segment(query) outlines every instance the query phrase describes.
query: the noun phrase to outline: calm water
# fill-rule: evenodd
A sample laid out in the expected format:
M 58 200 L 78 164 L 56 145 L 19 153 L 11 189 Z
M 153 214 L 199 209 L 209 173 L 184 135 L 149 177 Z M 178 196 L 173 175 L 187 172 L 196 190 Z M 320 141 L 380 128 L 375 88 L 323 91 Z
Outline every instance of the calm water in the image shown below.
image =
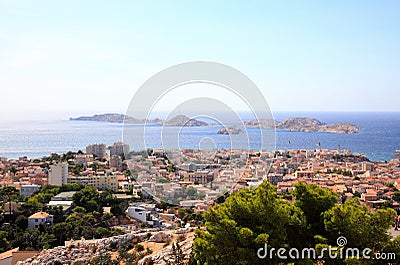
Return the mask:
M 342 149 L 349 149 L 355 152 L 366 154 L 371 160 L 380 161 L 393 159 L 394 150 L 400 149 L 400 113 L 326 113 L 274 113 L 275 119 L 282 120 L 287 117 L 295 117 L 299 116 L 312 117 L 328 123 L 344 122 L 353 123 L 363 128 L 357 135 L 347 135 L 324 133 L 311 133 L 276 131 L 276 149 L 316 149 L 319 141 L 322 148 L 336 149 L 339 144 Z M 63 153 L 68 151 L 84 150 L 87 145 L 95 143 L 104 143 L 108 145 L 122 140 L 122 134 L 123 124 L 118 124 L 94 122 L 66 121 L 47 121 L 9 122 L 0 124 L 0 155 L 9 158 L 15 158 L 25 155 L 30 158 L 46 156 L 51 152 Z M 187 128 L 181 132 L 179 141 L 180 147 L 198 148 L 198 143 L 202 138 L 207 137 L 214 139 L 217 143 L 217 147 L 230 148 L 229 136 L 217 135 L 216 132 L 219 127 L 212 126 L 197 128 Z M 160 147 L 160 136 L 161 128 L 154 126 L 149 129 L 146 138 L 146 146 L 154 148 Z M 248 129 L 249 136 L 252 140 L 250 148 L 258 148 L 259 132 L 254 129 Z M 242 144 L 246 146 L 247 142 Z

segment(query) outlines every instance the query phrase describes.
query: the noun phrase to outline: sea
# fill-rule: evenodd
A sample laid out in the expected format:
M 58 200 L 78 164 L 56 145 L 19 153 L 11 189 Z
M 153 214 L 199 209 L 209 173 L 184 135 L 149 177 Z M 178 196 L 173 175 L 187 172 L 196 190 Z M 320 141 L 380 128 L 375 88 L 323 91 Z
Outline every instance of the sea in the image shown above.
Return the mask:
M 350 123 L 360 126 L 361 130 L 356 134 L 338 134 L 314 132 L 292 132 L 281 130 L 276 130 L 275 145 L 275 150 L 296 149 L 337 149 L 339 145 L 342 150 L 350 150 L 356 153 L 363 154 L 373 161 L 388 161 L 394 158 L 394 150 L 400 150 L 400 112 L 273 112 L 274 118 L 279 121 L 289 117 L 305 117 L 314 118 L 329 123 Z M 67 117 L 63 120 L 47 120 L 9 121 L 0 123 L 0 157 L 15 158 L 26 156 L 30 158 L 39 158 L 50 155 L 51 152 L 64 153 L 71 151 L 85 150 L 86 145 L 97 143 L 102 143 L 109 145 L 119 141 L 123 141 L 123 135 L 124 125 L 119 123 L 113 123 L 86 121 L 72 121 Z M 219 126 L 185 128 L 182 132 L 180 143 L 180 148 L 199 148 L 199 142 L 204 138 L 211 138 L 216 139 L 218 148 L 230 148 L 229 136 L 215 134 Z M 161 126 L 154 126 L 146 132 L 146 148 L 161 148 L 160 140 Z M 258 143 L 251 143 L 251 147 L 257 148 Z

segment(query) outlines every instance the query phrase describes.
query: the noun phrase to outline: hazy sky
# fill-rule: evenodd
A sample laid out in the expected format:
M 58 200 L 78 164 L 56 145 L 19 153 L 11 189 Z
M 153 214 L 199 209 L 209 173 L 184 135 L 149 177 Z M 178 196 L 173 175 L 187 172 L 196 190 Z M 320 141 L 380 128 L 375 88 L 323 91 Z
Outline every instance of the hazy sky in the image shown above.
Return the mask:
M 207 60 L 219 62 L 232 66 L 249 76 L 261 89 L 272 110 L 351 111 L 379 110 L 400 111 L 400 1 L 394 1 L 208 1 L 134 1 L 16 1 L 0 1 L 0 119 L 36 113 L 51 115 L 64 112 L 86 114 L 97 112 L 125 112 L 131 98 L 136 90 L 147 78 L 165 68 L 181 62 L 197 60 Z

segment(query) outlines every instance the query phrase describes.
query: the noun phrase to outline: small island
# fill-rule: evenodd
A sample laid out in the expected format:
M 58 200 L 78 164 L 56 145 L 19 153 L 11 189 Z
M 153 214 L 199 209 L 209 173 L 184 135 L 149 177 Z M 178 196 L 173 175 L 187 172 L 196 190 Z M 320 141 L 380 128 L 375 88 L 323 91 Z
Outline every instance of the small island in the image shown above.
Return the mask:
M 164 121 L 163 125 L 166 126 L 178 126 L 191 127 L 195 127 L 208 126 L 209 124 L 203 121 L 198 120 L 196 119 L 192 119 L 184 115 L 178 115 L 168 120 Z
M 244 126 L 250 128 L 255 128 L 270 129 L 275 128 L 276 123 L 278 123 L 275 120 L 271 119 L 255 119 L 251 120 L 248 120 L 244 122 Z
M 277 123 L 276 128 L 290 131 L 301 132 L 323 132 L 339 134 L 356 134 L 361 128 L 355 125 L 347 123 L 328 124 L 312 118 L 307 118 L 301 117 L 299 118 L 290 118 L 286 119 L 281 123 Z
M 243 131 L 243 130 L 239 128 L 238 128 L 235 126 L 230 126 L 226 128 L 222 128 L 217 131 L 217 134 L 230 135 L 238 135 L 244 132 Z
M 82 116 L 75 118 L 71 118 L 68 120 L 75 121 L 88 121 L 101 122 L 118 123 L 141 124 L 148 123 L 161 125 L 168 126 L 179 126 L 192 127 L 209 126 L 209 124 L 205 122 L 196 119 L 192 119 L 184 115 L 178 115 L 170 119 L 165 121 L 161 119 L 157 118 L 148 120 L 144 119 L 139 119 L 126 115 L 122 114 L 110 113 L 105 114 L 96 114 L 92 116 Z
M 339 134 L 356 134 L 361 128 L 358 126 L 352 124 L 346 123 L 328 124 L 313 118 L 299 117 L 293 118 L 288 118 L 281 122 L 270 119 L 250 120 L 245 122 L 245 126 L 251 128 L 256 128 L 269 129 L 274 128 L 288 131 L 299 132 L 323 132 Z
M 152 120 L 138 119 L 127 115 L 114 113 L 108 113 L 104 114 L 96 114 L 92 116 L 82 116 L 75 118 L 70 117 L 70 120 L 75 121 L 89 121 L 102 122 L 117 123 L 121 123 L 125 122 L 127 123 L 138 124 L 148 122 L 153 122 L 157 123 L 158 119 L 154 120 Z

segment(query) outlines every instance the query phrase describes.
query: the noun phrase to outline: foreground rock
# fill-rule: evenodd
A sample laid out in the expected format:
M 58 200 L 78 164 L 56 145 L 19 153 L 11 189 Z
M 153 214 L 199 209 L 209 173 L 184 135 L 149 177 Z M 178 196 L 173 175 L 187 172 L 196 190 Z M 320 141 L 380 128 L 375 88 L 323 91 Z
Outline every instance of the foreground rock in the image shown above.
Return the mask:
M 175 262 L 178 257 L 184 261 L 188 261 L 190 257 L 193 245 L 194 237 L 193 229 L 189 229 L 191 230 L 187 230 L 183 233 L 183 230 L 180 231 L 179 234 L 186 234 L 186 238 L 182 241 L 175 243 L 173 243 L 162 249 L 152 254 L 151 257 L 148 256 L 139 261 L 138 265 L 144 265 L 147 261 L 151 264 L 161 264 L 159 265 L 175 264 Z M 150 263 L 150 259 L 151 261 L 153 263 Z
M 55 248 L 42 251 L 37 255 L 24 261 L 20 261 L 15 264 L 22 265 L 42 265 L 65 264 L 77 265 L 80 264 L 88 264 L 95 258 L 106 253 L 110 253 L 120 246 L 135 239 L 138 243 L 144 241 L 148 238 L 148 233 L 156 233 L 151 230 L 143 230 L 141 231 L 133 232 L 131 233 L 102 239 L 94 240 L 70 242 L 69 246 L 60 246 Z
M 93 240 L 68 241 L 65 246 L 60 246 L 52 249 L 44 250 L 35 256 L 24 261 L 20 261 L 15 264 L 20 265 L 43 265 L 66 264 L 75 265 L 90 264 L 96 261 L 97 258 L 106 254 L 116 260 L 120 255 L 119 250 L 130 243 L 138 244 L 139 243 L 146 249 L 151 249 L 151 244 L 159 246 L 152 252 L 141 251 L 137 257 L 135 264 L 143 265 L 148 264 L 171 264 L 179 255 L 179 259 L 187 261 L 191 254 L 194 237 L 194 228 L 190 227 L 180 229 L 173 231 L 158 231 L 154 229 L 147 229 L 108 238 Z M 127 252 L 131 254 L 135 247 Z M 119 264 L 124 264 L 124 261 L 119 261 Z

